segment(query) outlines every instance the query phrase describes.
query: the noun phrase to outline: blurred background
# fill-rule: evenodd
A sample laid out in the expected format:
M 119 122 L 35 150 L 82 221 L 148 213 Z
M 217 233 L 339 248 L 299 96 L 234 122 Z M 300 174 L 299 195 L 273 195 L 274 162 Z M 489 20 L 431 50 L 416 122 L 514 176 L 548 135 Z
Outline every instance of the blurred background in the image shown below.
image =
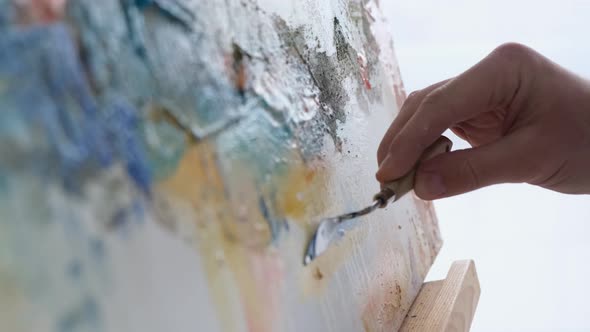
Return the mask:
M 443 279 L 452 261 L 471 257 L 476 261 L 482 292 L 471 331 L 590 331 L 590 325 L 590 196 L 575 196 L 565 195 L 523 184 L 491 186 L 462 196 L 440 200 L 435 203 L 444 240 L 444 245 L 427 279 Z M 483 0 L 397 0 L 379 2 L 391 24 L 391 29 L 404 83 L 408 93 L 462 72 L 477 62 L 502 43 L 512 41 L 526 44 L 565 67 L 590 79 L 590 0 L 545 1 Z M 469 147 L 450 133 L 456 149 Z

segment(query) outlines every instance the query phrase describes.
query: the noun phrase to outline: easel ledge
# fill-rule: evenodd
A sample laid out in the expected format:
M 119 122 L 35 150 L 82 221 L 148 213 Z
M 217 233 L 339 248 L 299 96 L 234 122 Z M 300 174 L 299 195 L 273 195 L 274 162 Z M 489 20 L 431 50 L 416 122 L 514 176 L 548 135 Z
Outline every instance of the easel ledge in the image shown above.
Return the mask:
M 445 279 L 424 283 L 401 327 L 400 332 L 419 331 L 436 332 L 443 331 L 448 332 L 469 331 L 480 295 L 480 286 L 473 260 L 461 260 L 453 263 Z

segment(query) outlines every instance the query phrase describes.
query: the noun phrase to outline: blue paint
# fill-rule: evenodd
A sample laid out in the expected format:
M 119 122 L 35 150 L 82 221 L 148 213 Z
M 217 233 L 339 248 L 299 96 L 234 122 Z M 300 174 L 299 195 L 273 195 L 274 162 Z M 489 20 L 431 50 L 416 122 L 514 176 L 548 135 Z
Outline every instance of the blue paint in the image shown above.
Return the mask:
M 2 194 L 6 194 L 8 191 L 9 186 L 8 183 L 7 175 L 0 170 L 0 195 Z
M 68 277 L 74 281 L 79 281 L 81 278 L 83 270 L 83 266 L 80 260 L 77 259 L 73 259 L 73 260 L 69 262 L 66 268 L 66 273 Z
M 265 197 L 259 197 L 259 209 L 264 218 L 269 226 L 271 233 L 271 237 L 273 241 L 277 239 L 280 232 L 280 230 L 277 226 L 277 224 L 275 221 L 271 216 L 269 209 L 264 198 Z
M 133 202 L 131 208 L 132 214 L 136 217 L 135 219 L 139 222 L 137 223 L 142 223 L 146 220 L 144 219 L 145 215 L 145 202 L 140 198 L 133 200 Z
M 173 22 L 177 23 L 190 31 L 191 25 L 195 18 L 194 14 L 189 10 L 178 2 L 174 0 L 160 1 L 162 0 L 121 0 L 121 4 L 130 39 L 133 46 L 138 57 L 146 62 L 150 66 L 148 54 L 145 44 L 145 38 L 143 34 L 144 18 L 141 11 L 148 8 L 154 8 L 160 13 Z
M 8 25 L 15 20 L 16 12 L 15 14 L 14 6 L 11 0 L 0 0 L 0 28 L 4 28 L 3 27 Z
M 190 23 L 195 21 L 195 16 L 189 9 L 182 5 L 179 1 L 173 0 L 135 0 L 134 3 L 138 8 L 143 9 L 150 7 L 156 8 L 159 12 L 172 21 L 181 24 L 184 28 L 190 29 Z
M 139 118 L 136 109 L 122 98 L 118 98 L 106 110 L 106 119 L 104 129 L 110 142 L 114 145 L 119 159 L 124 160 L 128 174 L 145 193 L 149 193 L 151 178 L 151 172 L 147 164 L 147 157 L 144 149 L 143 142 L 140 138 L 139 125 Z
M 68 240 L 72 241 L 76 241 L 84 236 L 84 228 L 75 214 L 71 213 L 67 213 L 68 211 L 62 211 L 66 212 L 62 214 L 60 210 L 60 218 L 48 218 L 48 222 L 54 222 L 61 223 L 63 226 L 65 234 Z
M 144 203 L 141 199 L 136 199 L 128 206 L 121 207 L 116 209 L 108 221 L 106 226 L 110 229 L 121 229 L 124 227 L 130 227 L 129 221 L 135 220 L 140 223 L 142 223 L 145 216 L 145 212 Z
M 91 258 L 98 262 L 103 262 L 106 256 L 106 248 L 103 240 L 99 238 L 92 238 L 88 241 L 88 245 Z
M 294 137 L 288 125 L 278 122 L 263 108 L 257 104 L 247 110 L 249 117 L 244 119 L 230 131 L 226 131 L 220 134 L 216 141 L 219 152 L 219 159 L 224 170 L 231 172 L 234 163 L 242 166 L 260 187 L 269 181 L 269 175 L 279 174 L 288 171 L 289 166 L 287 160 L 291 153 L 291 148 L 288 143 Z M 224 178 L 231 178 L 234 174 L 225 174 Z
M 108 223 L 108 227 L 111 228 L 119 228 L 123 226 L 127 222 L 128 218 L 128 212 L 125 208 L 120 208 L 115 211 L 114 215 L 113 215 Z
M 134 105 L 163 105 L 199 138 L 211 137 L 233 125 L 244 113 L 244 100 L 227 74 L 224 49 L 211 38 L 213 32 L 202 28 L 201 18 L 195 15 L 200 8 L 204 9 L 209 6 L 198 2 L 188 4 L 183 0 L 119 0 L 120 7 L 104 8 L 95 5 L 95 0 L 78 0 L 69 4 L 70 19 L 79 31 L 81 44 L 85 50 L 85 61 L 90 69 L 93 81 L 101 94 L 108 95 L 112 93 L 123 95 Z M 172 158 L 168 147 L 148 146 L 150 160 L 154 161 L 152 175 L 159 179 L 169 174 L 170 170 L 176 168 L 178 158 Z M 192 29 L 184 29 L 177 26 L 182 20 Z M 162 127 L 156 124 L 148 124 L 146 119 L 144 126 Z M 184 45 L 180 49 L 171 45 Z M 122 26 L 124 35 L 119 35 Z M 170 21 L 170 15 L 176 18 Z M 175 140 L 173 144 L 181 145 Z M 120 37 L 111 38 L 115 34 Z
M 145 62 L 149 66 L 149 62 L 147 54 L 147 51 L 145 47 L 145 43 L 142 31 L 143 23 L 143 16 L 140 15 L 137 5 L 134 0 L 121 0 L 122 11 L 124 15 L 125 21 L 128 31 L 129 38 L 137 56 Z
M 205 138 L 218 130 L 214 128 L 223 127 L 224 123 L 231 122 L 232 111 L 232 107 L 237 108 L 240 102 L 241 97 L 238 92 L 224 82 L 217 82 L 212 79 L 206 84 L 200 84 L 194 88 L 194 92 L 188 96 L 180 96 L 186 100 L 187 106 L 190 102 L 193 106 L 191 111 L 187 113 L 190 122 L 196 124 L 193 126 L 199 128 L 197 133 L 201 138 Z
M 271 238 L 273 243 L 278 244 L 279 237 L 282 232 L 289 230 L 287 222 L 283 219 L 278 217 L 273 213 L 271 208 L 274 204 L 267 203 L 266 198 L 260 195 L 258 200 L 259 204 L 259 209 L 270 229 L 271 233 Z
M 70 139 L 78 151 L 75 163 L 83 162 L 90 154 L 94 154 L 101 165 L 106 166 L 112 162 L 112 157 L 108 148 L 104 143 L 104 139 L 98 112 L 98 107 L 91 92 L 78 59 L 78 54 L 66 29 L 59 25 L 54 28 L 54 33 L 52 37 L 54 44 L 46 48 L 47 53 L 44 57 L 47 62 L 42 66 L 49 72 L 46 81 L 50 94 L 58 103 L 54 119 L 61 119 L 61 128 Z M 75 103 L 73 108 L 68 110 L 64 107 L 72 98 Z
M 154 1 L 152 0 L 135 0 L 134 2 L 136 7 L 142 8 L 146 7 L 154 3 Z
M 100 313 L 97 301 L 93 298 L 88 296 L 83 298 L 82 302 L 75 306 L 58 319 L 55 331 L 60 332 L 75 332 L 83 330 L 86 331 L 90 330 L 93 331 L 100 331 Z
M 13 158 L 12 164 L 21 164 L 28 170 L 51 179 L 55 178 L 56 173 L 68 190 L 78 191 L 81 183 L 89 172 L 108 167 L 118 160 L 124 161 L 129 176 L 143 192 L 149 193 L 151 178 L 139 130 L 137 111 L 121 97 L 105 103 L 109 106 L 101 108 L 96 102 L 78 59 L 78 55 L 66 27 L 62 23 L 38 28 L 29 28 L 21 30 L 9 30 L 0 37 L 0 81 L 8 85 L 0 94 L 0 104 L 3 110 L 0 114 L 0 130 L 0 142 L 19 142 L 26 141 L 28 145 L 6 158 Z M 43 162 L 30 162 L 35 160 L 43 160 Z

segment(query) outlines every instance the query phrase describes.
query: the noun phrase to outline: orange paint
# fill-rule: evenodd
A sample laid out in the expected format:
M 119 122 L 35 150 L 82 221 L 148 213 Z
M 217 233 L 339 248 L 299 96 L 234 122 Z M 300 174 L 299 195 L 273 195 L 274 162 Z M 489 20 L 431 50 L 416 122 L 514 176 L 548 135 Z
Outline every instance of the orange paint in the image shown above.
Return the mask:
M 247 79 L 246 70 L 243 64 L 241 64 L 237 69 L 235 83 L 236 83 L 236 87 L 240 92 L 244 92 L 246 89 Z
M 307 169 L 303 166 L 299 166 L 290 171 L 280 185 L 277 196 L 277 205 L 282 214 L 291 218 L 300 219 L 306 215 L 306 209 L 313 199 L 316 198 L 310 190 L 314 185 L 314 179 L 316 175 L 315 171 L 311 169 Z M 313 195 L 315 197 L 309 197 Z

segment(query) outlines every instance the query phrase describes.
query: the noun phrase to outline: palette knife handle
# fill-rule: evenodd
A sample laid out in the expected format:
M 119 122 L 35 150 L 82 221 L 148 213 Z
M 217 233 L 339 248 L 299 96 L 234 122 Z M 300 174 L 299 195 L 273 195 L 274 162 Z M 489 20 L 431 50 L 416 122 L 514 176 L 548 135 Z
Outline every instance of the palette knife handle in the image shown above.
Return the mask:
M 445 136 L 441 136 L 431 145 L 427 148 L 419 159 L 417 163 L 413 166 L 411 170 L 399 179 L 382 184 L 381 191 L 374 196 L 374 200 L 381 202 L 379 207 L 383 208 L 387 206 L 390 201 L 394 202 L 413 189 L 416 169 L 420 161 L 428 160 L 439 154 L 449 152 L 452 146 L 452 142 Z

